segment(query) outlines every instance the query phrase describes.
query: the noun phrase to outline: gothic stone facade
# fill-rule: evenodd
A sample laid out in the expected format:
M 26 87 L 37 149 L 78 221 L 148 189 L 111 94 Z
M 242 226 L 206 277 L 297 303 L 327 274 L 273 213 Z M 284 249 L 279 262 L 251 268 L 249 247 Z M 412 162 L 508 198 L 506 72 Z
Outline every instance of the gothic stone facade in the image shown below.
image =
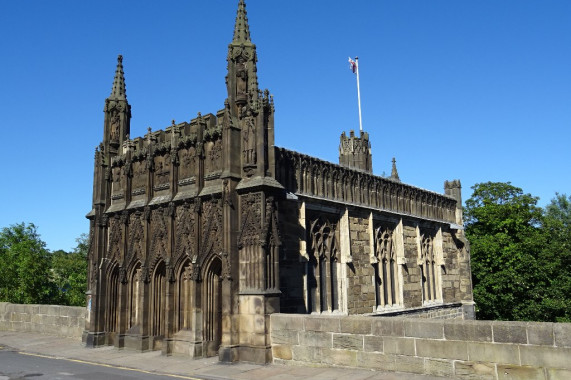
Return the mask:
M 390 179 L 372 175 L 369 136 L 341 135 L 340 165 L 274 146 L 274 103 L 268 91 L 258 90 L 256 46 L 251 42 L 244 1 L 239 1 L 233 40 L 228 49 L 227 100 L 216 114 L 199 115 L 189 122 L 174 123 L 167 128 L 130 139 L 131 108 L 126 97 L 122 59 L 119 55 L 111 96 L 105 102 L 104 138 L 95 153 L 93 207 L 88 216 L 90 223 L 88 314 L 84 339 L 88 346 L 110 345 L 141 350 L 158 350 L 198 357 L 218 355 L 221 360 L 264 362 L 271 360 L 269 314 L 277 312 L 351 314 L 379 314 L 429 310 L 434 307 L 456 306 L 472 302 L 468 246 L 461 229 L 460 182 L 446 182 L 446 194 L 439 194 L 401 183 L 394 167 Z

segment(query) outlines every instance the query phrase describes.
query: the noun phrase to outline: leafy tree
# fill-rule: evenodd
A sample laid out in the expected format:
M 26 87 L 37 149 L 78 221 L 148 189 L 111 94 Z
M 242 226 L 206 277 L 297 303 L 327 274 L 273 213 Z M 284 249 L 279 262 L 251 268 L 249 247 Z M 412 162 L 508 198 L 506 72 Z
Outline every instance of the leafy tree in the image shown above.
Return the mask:
M 571 205 L 571 196 L 567 196 L 556 193 L 556 196 L 546 208 L 544 220 L 544 226 L 547 239 L 547 244 L 545 245 L 543 258 L 545 266 L 549 268 L 550 275 L 542 304 L 542 310 L 546 320 L 551 320 L 561 322 L 571 322 Z
M 50 255 L 39 235 L 34 224 L 21 223 L 2 228 L 0 235 L 0 301 L 16 303 L 49 303 L 52 299 L 55 290 L 50 280 Z
M 569 317 L 569 302 L 568 297 L 570 286 L 569 250 L 570 236 L 568 227 L 571 214 L 568 200 L 564 197 L 557 197 L 547 209 L 546 214 L 537 204 L 538 198 L 528 194 L 524 194 L 522 189 L 508 183 L 489 182 L 474 185 L 472 197 L 466 201 L 465 215 L 466 223 L 466 234 L 471 243 L 472 269 L 474 292 L 474 298 L 478 308 L 478 318 L 485 319 L 550 321 L 562 321 Z
M 75 306 L 85 306 L 85 293 L 87 286 L 87 264 L 88 234 L 83 234 L 76 239 L 77 245 L 75 249 L 70 253 L 60 250 L 53 252 L 52 257 L 52 280 L 58 290 L 57 304 Z

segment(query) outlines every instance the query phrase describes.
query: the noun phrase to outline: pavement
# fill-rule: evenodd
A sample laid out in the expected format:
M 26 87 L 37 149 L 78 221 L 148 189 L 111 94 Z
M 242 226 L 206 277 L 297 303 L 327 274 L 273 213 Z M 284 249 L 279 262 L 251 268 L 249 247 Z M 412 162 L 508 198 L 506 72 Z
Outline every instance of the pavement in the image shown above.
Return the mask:
M 141 352 L 122 350 L 109 346 L 94 348 L 87 348 L 76 338 L 68 338 L 31 333 L 0 331 L 0 349 L 4 350 L 8 349 L 17 351 L 24 354 L 41 356 L 55 359 L 75 361 L 94 365 L 125 369 L 179 378 L 196 380 L 203 379 L 215 380 L 238 379 L 256 379 L 273 380 L 308 379 L 333 380 L 340 379 L 363 380 L 441 380 L 446 378 L 434 376 L 336 367 L 311 367 L 305 366 L 272 364 L 262 365 L 246 363 L 220 363 L 217 358 L 193 359 L 181 356 L 163 356 L 159 351 Z

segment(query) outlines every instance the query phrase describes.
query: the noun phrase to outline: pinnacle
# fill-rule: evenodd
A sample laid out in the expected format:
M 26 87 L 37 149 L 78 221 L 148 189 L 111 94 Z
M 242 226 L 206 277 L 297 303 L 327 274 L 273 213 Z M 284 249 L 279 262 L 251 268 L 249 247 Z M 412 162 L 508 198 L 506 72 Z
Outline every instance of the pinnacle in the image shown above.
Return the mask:
M 123 67 L 122 62 L 123 58 L 122 55 L 118 55 L 117 61 L 117 65 L 112 89 L 109 99 L 120 100 L 126 100 L 126 91 L 124 75 Z
M 400 181 L 400 180 L 397 169 L 396 164 L 396 160 L 393 156 L 392 160 L 392 164 L 391 179 L 398 181 Z
M 244 0 L 240 0 L 238 6 L 237 14 L 235 24 L 233 39 L 232 43 L 240 43 L 251 42 L 250 38 L 250 34 L 248 22 L 246 9 L 246 5 Z

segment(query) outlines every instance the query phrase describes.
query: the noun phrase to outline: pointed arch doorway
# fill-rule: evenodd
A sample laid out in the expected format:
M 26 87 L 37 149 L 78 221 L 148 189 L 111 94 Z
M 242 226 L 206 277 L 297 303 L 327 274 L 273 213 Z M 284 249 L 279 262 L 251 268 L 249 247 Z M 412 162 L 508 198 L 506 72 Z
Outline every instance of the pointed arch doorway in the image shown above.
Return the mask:
M 208 357 L 217 356 L 221 342 L 222 312 L 222 285 L 221 287 L 222 262 L 218 257 L 214 257 L 209 264 L 205 273 L 204 280 L 202 284 L 203 288 L 203 295 L 202 295 L 204 315 L 204 325 L 203 329 L 204 335 L 204 355 Z

